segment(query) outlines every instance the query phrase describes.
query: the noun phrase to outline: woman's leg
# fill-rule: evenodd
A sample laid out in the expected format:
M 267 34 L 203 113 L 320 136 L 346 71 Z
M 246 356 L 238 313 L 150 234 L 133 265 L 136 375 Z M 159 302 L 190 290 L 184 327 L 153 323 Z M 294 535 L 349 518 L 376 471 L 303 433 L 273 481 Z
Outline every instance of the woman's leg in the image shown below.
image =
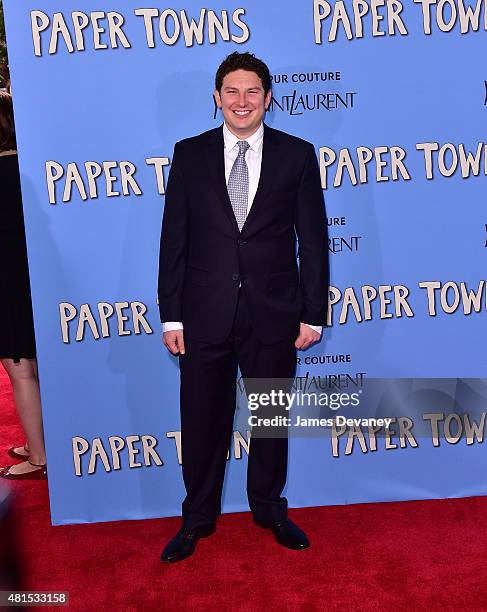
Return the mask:
M 43 433 L 39 384 L 37 374 L 37 363 L 35 359 L 28 359 L 22 358 L 19 363 L 14 363 L 13 359 L 3 358 L 1 361 L 9 376 L 13 389 L 14 399 L 22 426 L 28 442 L 27 447 L 30 451 L 30 461 L 35 464 L 42 465 L 46 462 Z M 35 470 L 27 461 L 11 467 L 10 473 L 14 474 Z

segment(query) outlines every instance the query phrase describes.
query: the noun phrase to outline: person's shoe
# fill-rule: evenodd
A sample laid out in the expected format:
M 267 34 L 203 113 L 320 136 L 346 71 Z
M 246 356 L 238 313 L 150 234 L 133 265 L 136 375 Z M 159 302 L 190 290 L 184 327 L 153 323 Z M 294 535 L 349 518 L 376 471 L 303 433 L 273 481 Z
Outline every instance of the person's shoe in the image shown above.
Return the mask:
M 280 522 L 270 521 L 263 522 L 259 521 L 254 518 L 254 521 L 259 527 L 271 529 L 277 542 L 284 547 L 295 550 L 302 550 L 310 547 L 310 543 L 304 532 L 295 524 L 291 520 L 287 518 Z
M 12 447 L 8 449 L 7 453 L 11 458 L 25 460 L 30 456 L 30 452 L 25 449 L 25 446 L 21 447 Z M 17 450 L 19 450 L 22 452 L 17 452 Z
M 43 465 L 34 464 L 28 461 L 31 465 L 37 468 L 28 472 L 18 473 L 12 473 L 10 469 L 14 466 L 9 466 L 0 468 L 0 478 L 11 480 L 45 480 L 47 477 L 47 467 L 45 464 Z
M 182 527 L 166 546 L 161 555 L 161 561 L 170 563 L 182 560 L 193 554 L 199 539 L 209 536 L 215 532 L 215 524 L 209 524 L 211 525 L 192 528 Z

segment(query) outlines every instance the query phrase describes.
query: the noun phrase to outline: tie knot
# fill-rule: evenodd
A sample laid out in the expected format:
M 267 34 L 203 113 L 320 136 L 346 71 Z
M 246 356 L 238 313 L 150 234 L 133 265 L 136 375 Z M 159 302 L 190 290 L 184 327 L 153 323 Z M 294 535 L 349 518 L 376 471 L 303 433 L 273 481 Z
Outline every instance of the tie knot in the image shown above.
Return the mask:
M 245 155 L 246 152 L 250 146 L 248 142 L 244 140 L 245 141 L 238 141 L 239 153 L 239 155 Z

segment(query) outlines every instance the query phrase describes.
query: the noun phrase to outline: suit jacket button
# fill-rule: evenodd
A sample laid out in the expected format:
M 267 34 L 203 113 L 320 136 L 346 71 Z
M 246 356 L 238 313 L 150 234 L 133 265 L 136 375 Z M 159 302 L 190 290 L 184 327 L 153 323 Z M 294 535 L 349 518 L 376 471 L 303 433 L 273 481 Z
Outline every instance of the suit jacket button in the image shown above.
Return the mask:
M 235 281 L 239 280 L 239 274 L 236 273 L 232 275 L 232 279 Z
M 238 241 L 238 245 L 241 245 L 239 246 L 247 244 L 247 242 L 248 241 L 239 239 Z

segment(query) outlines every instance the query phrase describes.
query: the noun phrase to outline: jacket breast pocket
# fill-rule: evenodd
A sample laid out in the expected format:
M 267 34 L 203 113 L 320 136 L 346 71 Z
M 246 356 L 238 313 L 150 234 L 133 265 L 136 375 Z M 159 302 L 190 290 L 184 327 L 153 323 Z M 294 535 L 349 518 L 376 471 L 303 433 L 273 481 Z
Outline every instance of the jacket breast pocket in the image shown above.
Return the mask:
M 187 266 L 185 274 L 185 281 L 192 284 L 196 285 L 205 286 L 208 284 L 208 272 L 205 270 L 189 266 Z
M 296 193 L 296 189 L 292 186 L 289 188 L 285 188 L 271 189 L 268 195 L 269 199 L 270 197 L 279 201 L 286 201 L 290 200 L 294 201 Z

